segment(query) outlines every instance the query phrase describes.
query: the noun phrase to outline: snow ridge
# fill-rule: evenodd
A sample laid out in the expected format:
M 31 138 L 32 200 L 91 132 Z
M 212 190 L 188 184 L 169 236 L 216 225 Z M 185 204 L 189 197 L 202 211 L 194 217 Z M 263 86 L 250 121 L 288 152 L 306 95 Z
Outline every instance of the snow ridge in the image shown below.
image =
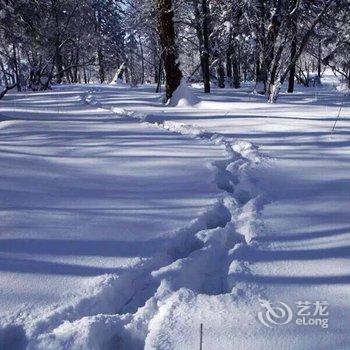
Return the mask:
M 162 321 L 162 315 L 170 310 L 176 303 L 183 302 L 197 294 L 217 295 L 225 293 L 243 296 L 253 288 L 245 282 L 236 282 L 235 274 L 242 271 L 249 274 L 249 264 L 239 258 L 241 250 L 256 244 L 254 238 L 263 227 L 260 216 L 265 200 L 249 179 L 249 170 L 263 160 L 256 147 L 249 142 L 229 139 L 221 135 L 205 131 L 197 127 L 171 121 L 157 122 L 150 123 L 148 116 L 114 107 L 104 107 L 91 92 L 82 96 L 82 101 L 88 105 L 109 110 L 116 116 L 122 118 L 134 118 L 168 130 L 223 146 L 227 155 L 227 159 L 211 163 L 216 175 L 216 184 L 223 192 L 215 205 L 185 227 L 176 232 L 173 239 L 164 246 L 164 254 L 154 257 L 151 261 L 141 262 L 138 268 L 133 273 L 120 276 L 111 274 L 98 277 L 92 290 L 73 305 L 63 306 L 34 321 L 31 328 L 26 330 L 29 339 L 28 350 L 39 349 L 137 349 L 157 347 L 157 338 L 155 334 Z

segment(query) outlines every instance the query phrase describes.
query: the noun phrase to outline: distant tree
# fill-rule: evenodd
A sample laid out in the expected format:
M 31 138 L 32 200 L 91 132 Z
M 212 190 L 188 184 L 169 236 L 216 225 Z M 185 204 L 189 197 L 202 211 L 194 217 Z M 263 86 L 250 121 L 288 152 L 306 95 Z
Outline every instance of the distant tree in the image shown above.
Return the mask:
M 337 8 L 336 12 L 329 20 L 326 24 L 327 26 L 327 30 L 324 36 L 325 55 L 322 60 L 322 64 L 331 68 L 333 72 L 345 80 L 349 90 L 350 88 L 350 24 L 349 20 L 350 8 L 350 2 L 343 0 L 341 8 Z M 336 23 L 334 20 L 336 18 Z

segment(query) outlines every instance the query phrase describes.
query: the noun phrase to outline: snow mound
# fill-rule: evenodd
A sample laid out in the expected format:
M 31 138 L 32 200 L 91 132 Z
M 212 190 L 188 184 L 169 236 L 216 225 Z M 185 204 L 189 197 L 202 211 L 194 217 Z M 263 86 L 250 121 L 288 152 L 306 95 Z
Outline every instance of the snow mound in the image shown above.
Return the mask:
M 347 84 L 348 83 L 340 83 L 336 88 L 336 90 L 340 92 L 340 93 L 344 93 L 345 94 L 349 93 L 350 90 Z
M 83 103 L 90 105 L 94 107 L 101 108 L 102 106 L 100 102 L 96 100 L 95 96 L 91 93 L 90 93 L 86 95 L 83 95 L 81 99 L 82 99 Z
M 100 315 L 86 317 L 73 322 L 66 321 L 50 333 L 40 335 L 37 340 L 30 343 L 27 350 L 61 349 L 82 350 L 88 350 L 102 349 L 110 346 L 109 343 L 113 342 L 113 337 L 117 331 L 122 332 L 123 318 L 118 315 Z
M 223 145 L 231 156 L 235 156 L 242 157 L 248 160 L 253 163 L 260 163 L 263 157 L 260 153 L 257 146 L 247 141 L 238 139 L 234 139 L 226 137 L 218 133 L 214 133 L 204 130 L 198 126 L 185 124 L 172 121 L 165 121 L 160 125 L 165 129 L 174 132 L 195 137 L 212 142 L 215 144 Z M 150 120 L 147 118 L 142 119 L 148 122 Z
M 181 82 L 180 84 L 173 94 L 171 98 L 167 103 L 168 106 L 175 107 L 191 107 L 198 103 L 199 101 L 198 97 L 194 94 L 187 84 L 184 78 Z

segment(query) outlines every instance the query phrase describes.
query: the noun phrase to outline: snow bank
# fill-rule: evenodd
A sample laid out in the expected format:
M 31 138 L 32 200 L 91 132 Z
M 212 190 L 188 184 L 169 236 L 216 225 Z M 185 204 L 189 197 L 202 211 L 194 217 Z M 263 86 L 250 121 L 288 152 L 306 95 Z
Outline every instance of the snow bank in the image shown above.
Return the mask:
M 196 96 L 187 84 L 185 79 L 183 77 L 180 84 L 173 94 L 171 98 L 167 103 L 168 106 L 175 107 L 191 107 L 197 104 L 199 101 L 198 97 Z
M 49 333 L 40 335 L 38 338 L 30 343 L 27 348 L 29 350 L 67 349 L 74 350 L 91 350 L 111 348 L 113 347 L 109 344 L 113 342 L 113 338 L 116 334 L 121 332 L 123 323 L 127 322 L 128 318 L 124 317 L 100 314 L 95 316 L 85 317 L 73 322 L 65 321 L 58 327 Z

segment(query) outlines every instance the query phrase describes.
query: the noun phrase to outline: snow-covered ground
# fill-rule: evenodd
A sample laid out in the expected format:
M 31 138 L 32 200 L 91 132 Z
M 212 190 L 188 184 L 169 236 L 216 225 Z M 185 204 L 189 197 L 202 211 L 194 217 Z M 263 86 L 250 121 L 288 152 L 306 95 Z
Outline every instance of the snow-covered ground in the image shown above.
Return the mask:
M 0 201 L 1 205 L 0 260 L 0 349 L 199 349 L 199 325 L 203 323 L 203 349 L 346 349 L 350 347 L 349 316 L 350 284 L 350 179 L 350 117 L 349 98 L 332 88 L 331 83 L 319 89 L 303 89 L 292 95 L 283 95 L 275 105 L 267 104 L 262 97 L 251 94 L 248 88 L 237 91 L 231 89 L 215 90 L 208 96 L 193 88 L 184 102 L 179 95 L 175 104 L 162 106 L 153 86 L 132 89 L 113 85 L 66 86 L 44 93 L 9 94 L 0 103 Z M 296 324 L 299 301 L 312 303 L 305 320 L 320 318 L 328 320 L 328 327 Z M 342 102 L 344 104 L 335 132 L 330 134 Z M 268 310 L 268 303 L 261 300 L 270 300 L 276 308 Z M 319 301 L 330 304 L 322 308 Z

